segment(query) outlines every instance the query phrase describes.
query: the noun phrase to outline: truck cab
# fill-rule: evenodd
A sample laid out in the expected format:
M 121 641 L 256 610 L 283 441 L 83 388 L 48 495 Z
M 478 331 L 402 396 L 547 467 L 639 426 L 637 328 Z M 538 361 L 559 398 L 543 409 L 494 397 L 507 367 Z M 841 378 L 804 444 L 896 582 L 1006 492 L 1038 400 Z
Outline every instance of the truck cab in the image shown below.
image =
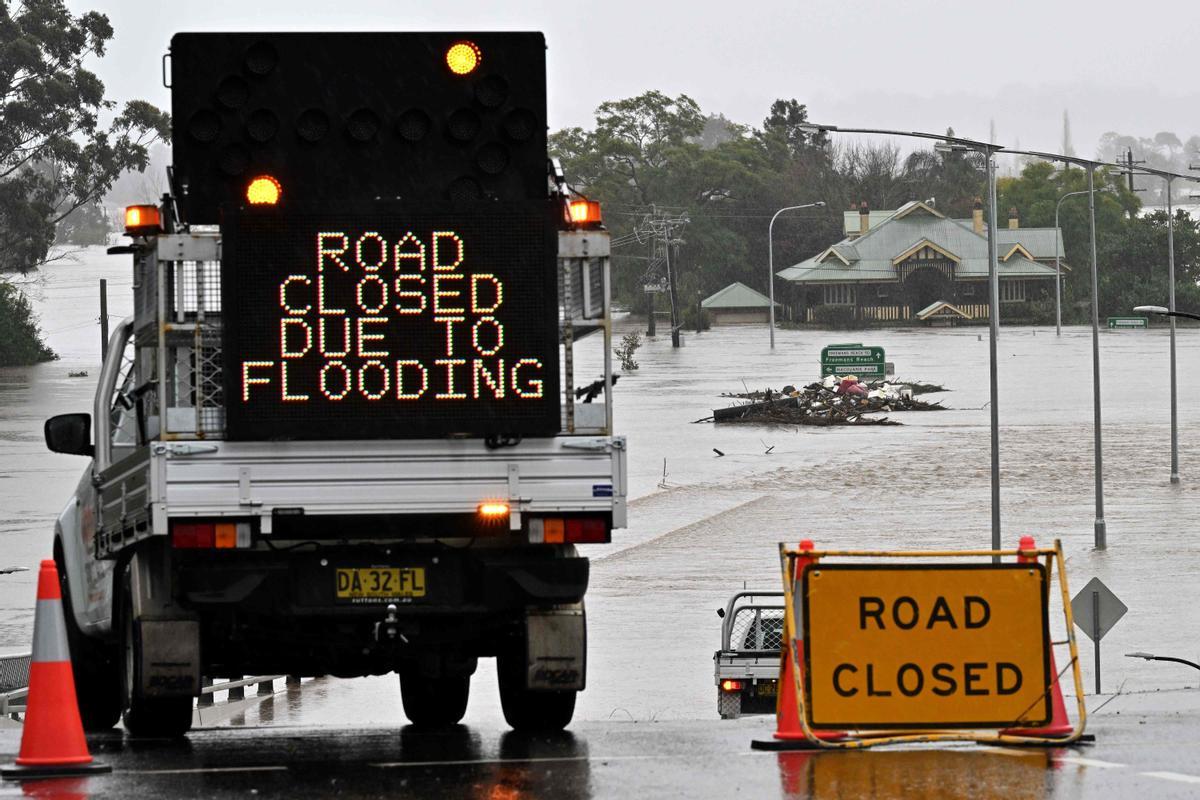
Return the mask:
M 171 48 L 174 131 L 171 191 L 157 203 L 127 210 L 128 244 L 109 251 L 132 260 L 136 312 L 113 330 L 91 413 L 56 416 L 45 423 L 48 447 L 91 460 L 54 530 L 80 705 L 87 728 L 111 728 L 121 715 L 133 735 L 180 735 L 190 727 L 193 701 L 206 678 L 275 673 L 351 677 L 398 672 L 404 713 L 415 726 L 448 725 L 462 719 L 478 658 L 496 657 L 504 716 L 515 729 L 559 729 L 568 724 L 586 679 L 587 544 L 607 542 L 626 521 L 626 448 L 613 430 L 609 242 L 595 203 L 574 193 L 546 154 L 544 44 L 541 34 L 247 34 L 177 34 Z

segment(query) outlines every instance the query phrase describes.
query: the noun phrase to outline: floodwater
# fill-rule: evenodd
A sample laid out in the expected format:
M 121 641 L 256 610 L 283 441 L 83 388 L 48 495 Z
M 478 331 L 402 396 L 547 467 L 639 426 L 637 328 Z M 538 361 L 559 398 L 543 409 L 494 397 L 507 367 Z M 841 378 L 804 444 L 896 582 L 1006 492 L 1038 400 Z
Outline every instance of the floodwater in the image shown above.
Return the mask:
M 637 352 L 640 370 L 622 377 L 615 393 L 617 430 L 629 438 L 630 524 L 607 545 L 584 548 L 594 560 L 589 597 L 589 688 L 580 699 L 577 719 L 715 719 L 712 654 L 720 642 L 716 608 L 741 587 L 778 587 L 777 542 L 810 538 L 829 548 L 979 548 L 991 545 L 987 328 L 881 330 L 866 332 L 780 330 L 772 353 L 765 328 L 746 325 L 686 335 L 686 346 L 674 351 L 662 335 Z M 1200 602 L 1197 490 L 1200 485 L 1200 370 L 1200 330 L 1179 331 L 1181 485 L 1169 484 L 1168 340 L 1166 330 L 1101 332 L 1107 552 L 1091 549 L 1095 516 L 1090 329 L 1004 328 L 999 341 L 1002 520 L 1006 547 L 1027 533 L 1046 545 L 1063 540 L 1073 592 L 1097 575 L 1129 606 L 1129 612 L 1103 642 L 1103 691 L 1180 687 L 1196 680 L 1187 668 L 1129 660 L 1122 654 L 1141 649 L 1195 660 L 1195 611 Z M 109 279 L 111 315 L 120 319 L 131 307 L 128 257 L 107 257 L 93 248 L 77 263 L 52 264 L 29 290 L 59 362 L 0 373 L 0 566 L 33 566 L 49 553 L 53 520 L 79 480 L 83 459 L 46 453 L 40 432 L 45 416 L 89 409 L 99 362 L 97 280 Z M 901 378 L 945 385 L 953 391 L 937 396 L 954 410 L 894 415 L 904 426 L 850 429 L 693 425 L 725 403 L 720 393 L 811 381 L 817 373 L 819 348 L 829 343 L 859 341 L 884 347 Z M 276 709 L 274 719 L 316 724 L 397 724 L 401 719 L 394 677 L 326 683 L 293 712 Z M 0 575 L 0 650 L 25 649 L 31 633 L 35 572 Z M 466 722 L 496 726 L 500 719 L 491 664 L 481 664 Z M 1086 687 L 1093 688 L 1091 643 L 1080 637 Z

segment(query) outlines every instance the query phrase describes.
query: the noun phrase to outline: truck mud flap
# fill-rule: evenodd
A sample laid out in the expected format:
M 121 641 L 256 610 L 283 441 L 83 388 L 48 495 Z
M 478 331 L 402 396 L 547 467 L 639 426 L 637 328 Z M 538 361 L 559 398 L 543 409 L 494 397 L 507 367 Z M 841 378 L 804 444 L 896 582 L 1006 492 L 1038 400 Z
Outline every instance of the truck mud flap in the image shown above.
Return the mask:
M 585 688 L 586 664 L 586 640 L 585 617 L 582 607 L 567 609 L 529 611 L 526 620 L 527 666 L 527 687 L 534 690 L 571 690 L 580 691 Z
M 141 677 L 140 695 L 147 698 L 162 697 L 196 696 L 200 686 L 200 624 L 193 620 L 165 620 L 143 619 L 135 622 L 140 643 L 141 665 L 138 673 Z

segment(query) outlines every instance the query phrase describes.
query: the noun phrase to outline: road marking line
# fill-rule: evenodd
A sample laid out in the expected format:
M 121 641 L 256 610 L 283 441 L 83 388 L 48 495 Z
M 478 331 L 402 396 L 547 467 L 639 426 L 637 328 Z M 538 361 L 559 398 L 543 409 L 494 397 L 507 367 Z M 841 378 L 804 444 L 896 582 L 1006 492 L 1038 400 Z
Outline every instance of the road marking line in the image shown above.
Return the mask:
M 443 766 L 454 766 L 515 763 L 543 763 L 589 761 L 598 761 L 602 762 L 613 761 L 667 759 L 687 756 L 680 754 L 647 754 L 643 755 L 591 756 L 577 756 L 479 759 L 400 762 L 376 762 L 368 765 L 377 768 L 393 768 Z
M 1157 771 L 1153 772 L 1142 772 L 1140 775 L 1187 783 L 1195 783 L 1200 784 L 1200 776 L 1189 775 L 1185 774 L 1166 771 Z
M 1070 756 L 1061 756 L 1055 760 L 1061 763 L 1067 763 L 1090 767 L 1105 768 L 1123 768 L 1128 766 L 1124 764 L 1082 757 Z
M 155 775 L 215 773 L 228 773 L 274 771 L 285 771 L 290 768 L 285 765 L 266 765 L 262 766 L 226 767 L 192 768 L 148 770 L 119 770 L 123 774 L 134 774 Z

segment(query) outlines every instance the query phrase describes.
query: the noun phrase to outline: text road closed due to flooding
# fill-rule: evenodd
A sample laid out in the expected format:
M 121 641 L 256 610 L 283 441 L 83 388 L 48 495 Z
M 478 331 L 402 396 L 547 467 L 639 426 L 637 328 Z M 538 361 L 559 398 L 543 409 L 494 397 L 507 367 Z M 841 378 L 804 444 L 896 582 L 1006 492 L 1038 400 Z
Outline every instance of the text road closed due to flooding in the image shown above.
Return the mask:
M 968 565 L 883 565 L 813 564 L 803 574 L 803 602 L 807 668 L 805 673 L 810 723 L 815 728 L 874 728 L 997 727 L 1044 724 L 1049 719 L 1048 614 L 1045 568 L 1040 564 Z

